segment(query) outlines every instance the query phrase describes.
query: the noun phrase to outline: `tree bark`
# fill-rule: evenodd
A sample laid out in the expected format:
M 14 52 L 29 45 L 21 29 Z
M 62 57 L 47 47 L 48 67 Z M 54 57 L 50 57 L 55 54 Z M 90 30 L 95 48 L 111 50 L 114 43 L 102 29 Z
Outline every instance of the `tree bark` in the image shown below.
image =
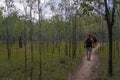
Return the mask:
M 112 45 L 113 47 L 112 40 L 113 42 L 112 37 L 112 26 L 110 26 L 109 29 L 108 34 L 109 32 L 109 50 L 108 63 L 109 63 L 108 66 L 109 64 L 108 69 L 109 77 L 112 77 L 113 72 L 112 74 L 113 71 L 112 70 L 113 66 L 112 63 L 113 65 L 112 61 L 113 63 L 112 56 L 112 51 L 113 51 L 112 47 L 113 49 Z
M 113 65 L 112 60 L 112 56 L 113 52 L 111 51 L 113 51 L 113 47 L 112 40 L 113 42 L 112 35 L 112 30 L 114 22 L 115 10 L 115 0 L 113 0 L 113 4 L 112 11 L 111 15 L 110 12 L 108 8 L 108 1 L 106 0 L 104 0 L 105 8 L 105 15 L 107 23 L 108 28 L 108 32 L 109 46 L 109 50 L 108 63 L 108 71 L 109 77 L 112 77 L 113 73 L 113 68 L 112 63 Z
M 73 22 L 73 27 L 72 40 L 72 57 L 73 59 L 76 58 L 76 23 L 77 25 L 76 20 L 76 14 L 75 14 Z
M 39 19 L 38 23 L 39 31 L 39 80 L 42 80 L 42 42 L 41 41 L 42 39 L 41 34 L 42 36 L 41 29 L 41 25 L 42 27 L 41 23 L 41 19 L 42 15 L 41 17 L 42 14 L 40 4 L 41 4 L 41 0 L 38 0 L 38 7 Z M 48 42 L 48 44 L 49 44 L 49 43 Z
M 32 3 L 30 6 L 30 35 L 31 47 L 31 80 L 33 80 L 33 32 L 32 19 Z

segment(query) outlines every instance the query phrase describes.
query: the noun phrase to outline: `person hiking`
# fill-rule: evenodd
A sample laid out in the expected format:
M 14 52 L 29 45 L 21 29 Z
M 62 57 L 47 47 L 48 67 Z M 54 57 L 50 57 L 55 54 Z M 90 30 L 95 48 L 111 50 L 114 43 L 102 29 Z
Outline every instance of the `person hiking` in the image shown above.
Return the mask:
M 84 42 L 84 47 L 86 48 L 87 54 L 87 60 L 89 60 L 90 62 L 91 58 L 92 50 L 93 46 L 93 42 L 94 42 L 92 38 L 92 35 L 89 33 L 87 36 L 87 37 Z
M 97 45 L 98 40 L 96 36 L 97 35 L 93 35 L 92 37 L 94 42 L 93 46 L 94 44 L 94 49 Z

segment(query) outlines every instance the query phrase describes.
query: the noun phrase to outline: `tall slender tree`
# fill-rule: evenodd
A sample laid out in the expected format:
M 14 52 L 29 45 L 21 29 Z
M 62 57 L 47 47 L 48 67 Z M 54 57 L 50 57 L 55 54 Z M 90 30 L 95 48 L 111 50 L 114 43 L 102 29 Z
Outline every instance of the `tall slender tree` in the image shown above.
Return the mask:
M 29 37 L 30 35 L 31 48 L 31 77 L 30 75 L 31 79 L 32 80 L 33 80 L 33 74 L 34 64 L 33 66 L 34 62 L 33 59 L 34 61 L 34 54 L 33 50 L 34 52 L 33 41 L 33 26 L 32 22 L 33 20 L 32 16 L 33 14 L 32 13 L 33 9 L 33 5 L 35 1 L 36 0 L 27 0 L 27 1 L 29 8 L 29 16 L 30 20 L 29 21 L 30 29 L 29 33 L 30 31 Z
M 9 31 L 10 27 L 8 24 L 9 22 L 9 17 L 11 13 L 11 9 L 13 6 L 13 2 L 15 1 L 11 0 L 5 0 L 6 5 L 6 9 L 5 7 L 6 11 L 9 11 L 7 12 L 8 14 L 8 18 L 5 19 L 5 23 L 8 25 L 6 25 L 7 29 L 6 27 L 7 40 L 7 47 L 8 59 L 10 62 L 11 58 L 11 40 L 10 29 Z
M 25 6 L 26 2 L 21 2 L 24 6 L 24 10 L 26 15 L 24 17 L 24 52 L 25 50 L 24 54 L 25 56 L 24 55 L 25 59 L 24 57 L 25 60 L 25 64 L 24 62 L 25 68 L 25 73 L 27 69 L 27 31 L 26 24 L 27 16 L 26 18 L 27 14 L 27 6 L 26 4 Z
M 40 71 L 39 76 L 39 80 L 42 80 L 42 40 L 41 42 L 42 39 L 41 34 L 42 36 L 41 29 L 42 24 L 41 26 L 42 16 L 42 11 L 41 0 L 38 0 L 38 12 L 39 18 L 38 22 L 39 30 L 39 73 Z
M 75 0 L 73 5 L 75 9 L 75 13 L 74 14 L 72 22 L 73 20 L 73 26 L 72 31 L 73 29 L 72 34 L 72 58 L 76 58 L 76 55 L 77 45 L 76 41 L 77 37 L 77 19 L 76 21 L 77 17 L 77 12 L 78 4 L 78 0 Z
M 112 48 L 113 45 L 112 43 L 113 41 L 112 37 L 113 39 L 112 35 L 112 31 L 114 23 L 115 19 L 114 21 L 115 11 L 115 0 L 112 0 L 112 6 L 113 4 L 112 11 L 111 13 L 108 6 L 109 6 L 109 5 L 107 0 L 104 0 L 105 8 L 105 15 L 107 23 L 108 29 L 108 33 L 109 37 L 108 35 L 109 41 L 109 55 L 108 60 L 109 58 L 108 63 L 109 63 L 108 70 L 109 76 L 112 77 L 113 72 L 112 67 L 113 69 L 112 63 L 113 59 L 112 61 L 112 52 L 113 46 Z

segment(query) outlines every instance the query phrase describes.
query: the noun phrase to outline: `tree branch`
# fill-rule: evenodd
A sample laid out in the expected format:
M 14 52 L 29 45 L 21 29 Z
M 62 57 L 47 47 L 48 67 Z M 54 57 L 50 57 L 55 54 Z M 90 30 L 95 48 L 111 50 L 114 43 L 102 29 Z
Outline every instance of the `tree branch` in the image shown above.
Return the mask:
M 114 23 L 115 9 L 115 0 L 113 0 L 113 4 L 112 13 L 111 22 L 112 27 Z
M 105 16 L 105 14 L 98 10 L 99 9 L 94 8 L 95 11 L 104 16 Z
M 104 0 L 105 8 L 105 15 L 107 22 L 108 28 L 110 25 L 109 26 L 110 21 L 110 14 L 108 9 L 107 0 Z

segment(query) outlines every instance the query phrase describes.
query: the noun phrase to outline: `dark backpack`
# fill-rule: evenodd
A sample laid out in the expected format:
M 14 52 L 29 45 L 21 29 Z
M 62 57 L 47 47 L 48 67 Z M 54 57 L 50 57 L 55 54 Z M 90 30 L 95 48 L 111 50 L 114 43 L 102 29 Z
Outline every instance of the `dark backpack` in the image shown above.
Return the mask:
M 86 47 L 92 47 L 92 42 L 91 38 L 87 38 L 85 42 L 86 42 Z
M 97 42 L 97 38 L 95 37 L 93 37 L 93 41 L 96 42 Z

